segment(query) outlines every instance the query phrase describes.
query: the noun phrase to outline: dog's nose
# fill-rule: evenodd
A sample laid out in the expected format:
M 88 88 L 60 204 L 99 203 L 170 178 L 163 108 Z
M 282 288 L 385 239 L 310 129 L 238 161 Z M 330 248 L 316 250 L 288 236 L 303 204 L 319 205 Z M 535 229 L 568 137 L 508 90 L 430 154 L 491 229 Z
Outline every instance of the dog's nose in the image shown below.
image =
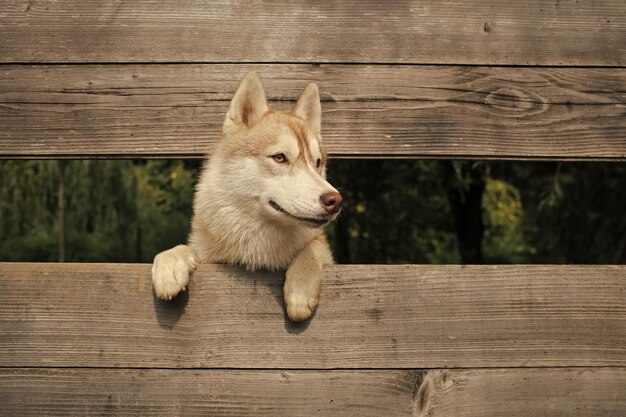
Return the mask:
M 331 214 L 337 213 L 341 209 L 342 197 L 339 193 L 335 192 L 330 192 L 322 195 L 320 198 L 323 207 L 325 211 Z

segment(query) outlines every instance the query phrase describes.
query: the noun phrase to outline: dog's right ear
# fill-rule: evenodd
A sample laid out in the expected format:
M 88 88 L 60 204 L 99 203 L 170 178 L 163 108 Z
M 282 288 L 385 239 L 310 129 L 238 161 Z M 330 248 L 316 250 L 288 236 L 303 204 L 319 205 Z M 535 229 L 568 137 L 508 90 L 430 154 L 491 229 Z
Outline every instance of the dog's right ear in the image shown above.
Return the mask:
M 228 133 L 243 127 L 250 128 L 259 121 L 268 109 L 267 101 L 260 77 L 254 72 L 249 72 L 242 80 L 232 100 L 223 125 L 223 132 Z

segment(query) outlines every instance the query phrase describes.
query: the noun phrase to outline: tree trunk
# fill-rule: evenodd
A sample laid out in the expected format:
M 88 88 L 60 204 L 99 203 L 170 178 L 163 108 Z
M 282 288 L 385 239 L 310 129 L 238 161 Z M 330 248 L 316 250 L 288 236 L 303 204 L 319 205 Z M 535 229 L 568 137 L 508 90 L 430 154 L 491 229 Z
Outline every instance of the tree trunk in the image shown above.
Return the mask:
M 483 264 L 482 245 L 484 230 L 482 203 L 482 198 L 486 183 L 486 166 L 468 162 L 451 162 L 450 167 L 447 195 L 454 218 L 454 222 L 457 235 L 459 252 L 462 262 L 466 264 Z
M 140 263 L 143 262 L 142 257 L 142 241 L 141 224 L 139 220 L 137 220 L 136 229 L 136 262 Z
M 65 236 L 65 171 L 65 167 L 66 161 L 60 160 L 58 162 L 58 191 L 57 195 L 58 203 L 58 254 L 59 252 L 58 261 L 61 262 L 65 262 L 66 257 Z

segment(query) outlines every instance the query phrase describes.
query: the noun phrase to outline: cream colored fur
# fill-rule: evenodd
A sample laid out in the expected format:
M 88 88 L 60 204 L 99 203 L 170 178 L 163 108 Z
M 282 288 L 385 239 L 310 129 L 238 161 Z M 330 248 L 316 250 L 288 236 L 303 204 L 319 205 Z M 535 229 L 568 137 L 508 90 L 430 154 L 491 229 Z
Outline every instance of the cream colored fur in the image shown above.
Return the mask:
M 282 113 L 269 108 L 260 79 L 255 73 L 249 73 L 242 81 L 232 100 L 223 125 L 224 136 L 203 168 L 195 194 L 192 228 L 187 245 L 180 245 L 156 255 L 152 270 L 153 285 L 157 296 L 168 300 L 187 287 L 190 275 L 200 263 L 219 263 L 240 264 L 251 270 L 257 269 L 286 270 L 284 294 L 288 317 L 296 322 L 310 317 L 318 302 L 324 266 L 334 262 L 321 226 L 335 219 L 337 213 L 330 214 L 325 211 L 320 200 L 322 194 L 338 191 L 325 180 L 325 158 L 320 133 L 321 109 L 318 89 L 315 84 L 309 84 L 303 91 L 291 113 Z M 286 161 L 282 163 L 279 154 L 284 155 Z

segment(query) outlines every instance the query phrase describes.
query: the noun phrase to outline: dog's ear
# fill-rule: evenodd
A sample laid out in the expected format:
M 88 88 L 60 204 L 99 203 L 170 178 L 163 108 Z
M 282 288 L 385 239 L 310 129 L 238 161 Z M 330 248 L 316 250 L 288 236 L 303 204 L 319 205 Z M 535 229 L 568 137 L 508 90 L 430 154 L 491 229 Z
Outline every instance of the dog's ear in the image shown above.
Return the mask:
M 256 124 L 268 110 L 267 101 L 260 77 L 254 72 L 249 72 L 242 80 L 232 100 L 223 125 L 223 132 L 226 133 L 238 128 L 245 127 L 249 128 Z
M 319 136 L 321 133 L 321 106 L 318 87 L 315 83 L 309 83 L 305 88 L 300 95 L 292 112 L 294 114 L 309 124 L 313 131 Z

